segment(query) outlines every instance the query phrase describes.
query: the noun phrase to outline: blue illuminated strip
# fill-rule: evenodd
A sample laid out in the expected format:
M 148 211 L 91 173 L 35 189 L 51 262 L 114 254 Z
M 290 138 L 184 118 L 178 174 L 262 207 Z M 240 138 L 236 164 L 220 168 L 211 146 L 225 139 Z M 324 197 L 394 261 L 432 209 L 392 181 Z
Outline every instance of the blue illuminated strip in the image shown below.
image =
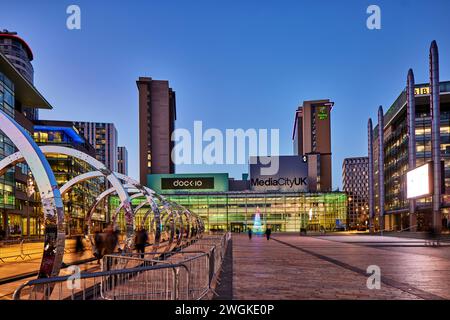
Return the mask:
M 61 131 L 68 135 L 73 141 L 80 144 L 85 143 L 85 141 L 73 128 L 69 127 L 48 126 L 36 125 L 34 127 L 34 131 Z

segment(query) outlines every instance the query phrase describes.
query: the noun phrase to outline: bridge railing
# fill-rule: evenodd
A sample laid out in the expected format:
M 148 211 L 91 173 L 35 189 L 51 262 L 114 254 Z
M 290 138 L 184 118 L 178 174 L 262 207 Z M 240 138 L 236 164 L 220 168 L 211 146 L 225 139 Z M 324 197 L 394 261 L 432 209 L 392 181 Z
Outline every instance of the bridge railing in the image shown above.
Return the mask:
M 221 236 L 207 237 L 195 243 L 196 248 L 189 247 L 171 254 L 166 252 L 163 257 L 160 252 L 156 253 L 145 253 L 142 259 L 141 254 L 131 253 L 124 255 L 108 255 L 103 258 L 102 271 L 93 273 L 83 273 L 66 276 L 32 280 L 20 286 L 15 292 L 13 298 L 17 300 L 25 299 L 34 300 L 77 300 L 96 299 L 119 300 L 189 300 L 202 299 L 214 293 L 214 288 L 220 282 L 219 275 L 230 234 L 225 234 Z

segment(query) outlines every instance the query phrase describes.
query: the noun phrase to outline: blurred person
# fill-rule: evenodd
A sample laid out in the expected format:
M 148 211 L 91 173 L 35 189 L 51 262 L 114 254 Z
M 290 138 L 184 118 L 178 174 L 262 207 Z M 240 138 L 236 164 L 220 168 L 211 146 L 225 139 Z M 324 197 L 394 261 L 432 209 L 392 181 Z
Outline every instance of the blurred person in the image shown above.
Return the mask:
M 434 226 L 431 226 L 427 235 L 426 243 L 424 244 L 429 245 L 435 247 L 440 245 L 440 241 L 439 234 L 437 230 Z
M 267 228 L 266 229 L 265 233 L 267 240 L 270 240 L 271 232 L 271 228 L 269 227 Z
M 81 235 L 77 235 L 76 238 L 75 252 L 80 252 L 84 251 L 84 246 L 82 241 L 82 237 Z
M 252 238 L 252 229 L 250 228 L 248 228 L 248 236 L 251 241 Z
M 144 257 L 145 249 L 148 239 L 148 235 L 144 227 L 140 227 L 136 232 L 135 237 L 135 247 L 138 253 L 141 253 L 140 257 L 143 259 Z

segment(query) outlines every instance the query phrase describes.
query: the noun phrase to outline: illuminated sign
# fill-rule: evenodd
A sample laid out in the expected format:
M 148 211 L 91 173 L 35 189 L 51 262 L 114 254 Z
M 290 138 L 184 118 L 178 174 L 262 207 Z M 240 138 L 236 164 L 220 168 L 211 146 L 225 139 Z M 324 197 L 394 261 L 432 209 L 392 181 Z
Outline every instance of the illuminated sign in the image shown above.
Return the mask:
M 163 190 L 186 189 L 186 190 L 193 189 L 214 189 L 214 177 L 208 177 L 206 178 L 161 178 L 161 189 Z
M 197 192 L 224 192 L 228 191 L 229 185 L 228 178 L 229 178 L 227 173 L 200 173 L 198 174 L 151 174 L 147 175 L 147 186 L 158 193 L 167 194 Z
M 416 88 L 414 90 L 414 94 L 417 95 L 429 95 L 431 92 L 430 87 L 428 86 L 424 87 L 422 87 Z
M 324 120 L 328 119 L 328 111 L 326 106 L 321 106 L 319 107 L 318 116 L 319 120 Z
M 407 198 L 412 199 L 424 197 L 428 196 L 432 194 L 432 177 L 431 162 L 426 164 L 408 172 L 407 173 Z

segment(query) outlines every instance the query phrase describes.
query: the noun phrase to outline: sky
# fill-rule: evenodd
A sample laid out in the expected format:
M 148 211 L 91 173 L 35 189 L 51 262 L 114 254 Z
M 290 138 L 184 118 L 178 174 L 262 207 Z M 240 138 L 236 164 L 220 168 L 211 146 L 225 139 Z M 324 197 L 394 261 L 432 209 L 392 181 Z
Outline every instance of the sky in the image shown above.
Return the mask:
M 129 153 L 129 175 L 138 178 L 138 101 L 136 81 L 139 76 L 148 76 L 154 79 L 168 80 L 177 97 L 177 128 L 193 129 L 193 121 L 202 120 L 204 128 L 231 129 L 280 129 L 280 154 L 292 154 L 292 130 L 295 110 L 304 100 L 329 99 L 335 102 L 331 118 L 332 124 L 333 188 L 341 187 L 342 162 L 345 157 L 367 156 L 367 119 L 375 119 L 379 104 L 387 110 L 404 88 L 408 69 L 413 68 L 417 83 L 428 82 L 428 54 L 431 41 L 437 40 L 440 52 L 441 80 L 450 80 L 450 0 L 418 1 L 414 0 L 364 1 L 360 0 L 272 1 L 257 0 L 129 1 L 0 0 L 0 28 L 15 31 L 28 42 L 34 52 L 35 85 L 53 106 L 53 110 L 40 112 L 41 119 L 113 122 L 119 131 L 119 145 L 125 145 Z M 176 167 L 177 173 L 200 172 L 229 172 L 232 177 L 238 178 L 249 170 L 247 165 L 181 165 Z M 81 30 L 69 30 L 66 26 L 67 6 L 77 4 L 81 10 Z M 381 30 L 369 30 L 366 25 L 367 9 L 373 3 L 381 8 Z

